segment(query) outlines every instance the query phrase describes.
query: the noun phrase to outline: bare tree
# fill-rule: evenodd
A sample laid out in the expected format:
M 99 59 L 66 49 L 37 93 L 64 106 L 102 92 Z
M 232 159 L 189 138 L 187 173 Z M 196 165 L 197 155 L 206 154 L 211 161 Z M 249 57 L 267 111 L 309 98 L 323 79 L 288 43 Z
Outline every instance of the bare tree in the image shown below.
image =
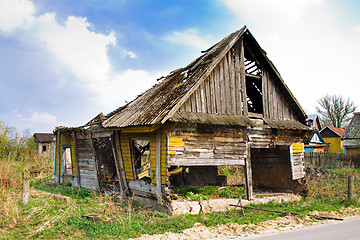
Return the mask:
M 317 113 L 320 115 L 320 121 L 323 126 L 331 126 L 341 128 L 348 124 L 351 117 L 349 113 L 353 113 L 356 109 L 355 103 L 348 98 L 346 99 L 341 96 L 331 95 L 333 96 L 327 95 L 318 100 L 318 106 L 316 108 Z

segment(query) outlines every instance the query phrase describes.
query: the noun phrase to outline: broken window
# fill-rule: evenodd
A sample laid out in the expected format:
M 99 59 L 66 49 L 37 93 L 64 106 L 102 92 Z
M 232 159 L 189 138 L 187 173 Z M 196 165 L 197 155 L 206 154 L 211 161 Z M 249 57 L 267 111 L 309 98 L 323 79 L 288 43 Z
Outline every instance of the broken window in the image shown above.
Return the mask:
M 150 159 L 151 161 L 150 146 L 150 140 L 146 139 L 135 139 L 131 140 L 131 150 L 132 162 L 134 173 L 134 178 L 135 180 L 140 179 L 149 182 L 151 182 L 151 164 Z

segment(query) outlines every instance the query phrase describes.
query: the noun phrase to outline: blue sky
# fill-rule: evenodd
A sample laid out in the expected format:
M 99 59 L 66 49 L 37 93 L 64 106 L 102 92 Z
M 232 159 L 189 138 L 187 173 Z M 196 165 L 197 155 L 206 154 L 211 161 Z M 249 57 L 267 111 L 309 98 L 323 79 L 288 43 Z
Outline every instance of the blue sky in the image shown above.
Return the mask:
M 176 0 L 60 0 L 0 0 L 0 120 L 20 131 L 28 129 L 32 132 L 50 132 L 57 126 L 81 126 L 100 112 L 106 114 L 129 101 L 156 83 L 156 79 L 167 74 L 173 70 L 184 66 L 202 54 L 200 50 L 205 50 L 229 34 L 247 25 L 259 43 L 274 63 L 292 92 L 304 109 L 310 114 L 315 112 L 316 100 L 327 94 L 336 94 L 349 97 L 359 106 L 360 100 L 358 75 L 360 63 L 359 57 L 360 49 L 360 7 L 358 1 L 310 0 Z

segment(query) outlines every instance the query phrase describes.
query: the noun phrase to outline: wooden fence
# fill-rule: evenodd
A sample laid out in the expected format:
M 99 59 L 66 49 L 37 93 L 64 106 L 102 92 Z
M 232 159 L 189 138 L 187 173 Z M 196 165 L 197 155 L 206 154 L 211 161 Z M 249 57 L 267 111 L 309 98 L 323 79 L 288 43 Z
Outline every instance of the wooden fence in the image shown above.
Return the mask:
M 360 154 L 351 154 L 347 155 L 334 153 L 323 153 L 305 152 L 304 155 L 305 165 L 310 166 L 314 166 L 324 168 L 333 168 L 348 167 L 352 167 L 359 168 L 360 166 Z

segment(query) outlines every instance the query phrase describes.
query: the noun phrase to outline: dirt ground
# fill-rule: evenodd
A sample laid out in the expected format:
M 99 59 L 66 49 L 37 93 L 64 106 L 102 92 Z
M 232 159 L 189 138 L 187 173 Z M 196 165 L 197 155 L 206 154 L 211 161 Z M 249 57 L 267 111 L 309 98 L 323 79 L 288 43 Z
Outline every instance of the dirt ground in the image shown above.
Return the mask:
M 326 223 L 333 220 L 314 220 L 307 216 L 304 219 L 299 216 L 286 216 L 284 217 L 279 217 L 274 220 L 270 220 L 257 224 L 242 225 L 231 223 L 223 225 L 219 225 L 212 227 L 206 227 L 199 223 L 195 223 L 192 228 L 183 230 L 179 233 L 173 233 L 169 232 L 159 235 L 144 235 L 135 239 L 140 240 L 152 240 L 189 239 L 215 239 L 219 240 L 232 239 L 260 234 L 263 234 L 300 228 L 311 225 Z M 346 208 L 338 211 L 320 213 L 315 211 L 309 214 L 315 215 L 333 217 L 342 218 L 360 215 L 360 208 L 352 209 L 354 208 Z

